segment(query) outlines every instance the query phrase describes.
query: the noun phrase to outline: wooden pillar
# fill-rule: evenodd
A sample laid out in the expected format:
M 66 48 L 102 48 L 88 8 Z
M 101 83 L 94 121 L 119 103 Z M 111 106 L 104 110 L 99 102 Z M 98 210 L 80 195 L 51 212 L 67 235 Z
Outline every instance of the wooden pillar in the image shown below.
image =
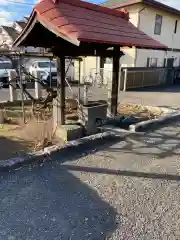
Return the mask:
M 58 109 L 57 110 L 57 126 L 58 124 L 62 125 L 65 124 L 65 58 L 66 57 L 62 56 L 59 58 L 58 56 L 57 61 L 57 104 L 58 102 L 57 108 L 60 108 Z
M 120 53 L 120 47 L 118 46 L 116 47 L 114 47 L 113 65 L 112 81 L 109 85 L 109 89 L 110 95 L 108 98 L 108 117 L 115 117 L 117 113 L 118 95 L 119 73 L 119 67 Z

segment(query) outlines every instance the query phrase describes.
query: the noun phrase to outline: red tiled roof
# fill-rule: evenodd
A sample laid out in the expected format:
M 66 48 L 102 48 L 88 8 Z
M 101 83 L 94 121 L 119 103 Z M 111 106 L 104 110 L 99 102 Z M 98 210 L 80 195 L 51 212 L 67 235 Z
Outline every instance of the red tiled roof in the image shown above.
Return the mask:
M 122 46 L 132 46 L 156 49 L 164 49 L 168 48 L 145 34 L 128 21 L 129 18 L 127 13 L 110 9 L 97 5 L 77 0 L 60 0 L 55 2 L 55 3 L 51 0 L 45 0 L 36 5 L 26 26 L 15 43 L 20 43 L 22 38 L 23 40 L 25 34 L 31 27 L 32 19 L 36 17 L 36 21 L 41 23 L 45 26 L 48 26 L 48 30 L 53 32 L 61 37 L 65 36 L 65 39 L 69 39 L 77 45 L 81 42 L 92 42 L 112 44 L 116 44 Z

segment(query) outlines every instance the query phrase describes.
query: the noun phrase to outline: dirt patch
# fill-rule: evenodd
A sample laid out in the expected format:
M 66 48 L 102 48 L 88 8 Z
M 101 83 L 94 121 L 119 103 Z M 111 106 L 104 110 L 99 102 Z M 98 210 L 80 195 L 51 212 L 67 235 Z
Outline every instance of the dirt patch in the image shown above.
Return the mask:
M 127 116 L 131 116 L 137 118 L 141 121 L 144 121 L 157 118 L 163 115 L 164 115 L 164 111 L 163 111 L 159 108 L 153 109 L 152 107 L 151 111 L 148 107 L 142 105 L 128 104 L 119 104 L 118 109 L 118 113 L 125 117 Z
M 37 151 L 43 149 L 43 148 L 57 143 L 58 141 L 58 144 L 63 146 L 64 142 L 59 139 L 56 139 L 53 132 L 52 127 L 52 120 L 51 120 L 44 122 L 37 122 L 32 120 L 27 123 L 28 124 L 22 125 L 8 124 L 4 124 L 1 126 L 0 133 L 0 160 L 4 160 L 10 158 L 24 155 L 25 153 Z
M 46 147 L 53 144 L 64 145 L 63 141 L 55 138 L 52 127 L 52 119 L 44 121 L 38 121 L 34 119 L 28 120 L 28 124 L 24 124 L 20 121 L 22 114 L 20 106 L 10 106 L 6 108 L 7 118 L 11 118 L 10 123 L 13 123 L 14 119 L 18 120 L 18 124 L 3 124 L 0 129 L 0 142 L 1 146 L 0 151 L 0 160 L 19 156 L 23 155 L 28 152 L 32 152 L 37 151 Z M 118 107 L 118 113 L 122 116 L 129 117 L 129 116 L 137 118 L 139 121 L 143 121 L 156 118 L 164 114 L 162 110 L 157 108 L 153 110 L 148 109 L 147 107 L 142 105 L 128 104 L 120 104 Z M 77 101 L 70 99 L 66 101 L 66 117 L 67 121 L 72 121 L 76 122 L 78 120 L 77 111 Z M 26 106 L 26 113 L 30 112 L 31 106 Z M 14 122 L 17 123 L 17 121 Z

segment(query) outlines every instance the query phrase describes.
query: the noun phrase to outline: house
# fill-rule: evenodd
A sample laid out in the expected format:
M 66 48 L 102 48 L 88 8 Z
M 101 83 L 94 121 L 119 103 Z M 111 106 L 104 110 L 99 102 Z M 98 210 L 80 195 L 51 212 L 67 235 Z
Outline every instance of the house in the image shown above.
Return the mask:
M 13 22 L 11 26 L 8 26 L 0 25 L 0 46 L 1 48 L 10 49 L 12 48 L 12 45 L 14 41 L 20 33 L 24 28 L 26 25 L 27 19 L 25 18 L 20 21 L 17 21 Z
M 13 22 L 11 26 L 8 26 L 0 25 L 0 47 L 3 48 L 8 49 L 12 49 L 12 45 L 15 40 L 25 27 L 28 20 L 28 19 L 26 16 L 24 19 L 16 21 Z M 43 53 L 46 51 L 42 48 L 39 48 L 28 47 L 24 48 L 19 48 L 15 50 L 20 50 L 26 52 L 32 52 Z
M 167 51 L 151 50 L 132 48 L 123 48 L 125 55 L 121 60 L 121 65 L 131 67 L 162 67 L 169 66 L 167 67 L 176 66 L 180 66 L 180 11 L 159 2 L 152 0 L 109 0 L 101 5 L 118 10 L 123 10 L 128 11 L 131 23 L 138 27 L 142 31 L 154 39 L 169 47 Z
M 13 43 L 25 27 L 28 20 L 28 19 L 26 16 L 24 19 L 16 21 L 13 22 L 11 26 L 8 26 L 0 25 L 0 48 L 8 50 L 12 50 L 24 52 L 29 53 L 45 53 L 45 49 L 43 48 L 25 47 L 16 48 L 12 48 Z M 28 59 L 23 59 L 23 63 L 28 69 L 30 65 L 36 60 L 41 60 L 37 58 L 26 58 Z M 4 56 L 0 56 L 0 60 L 3 60 L 7 58 Z
M 13 27 L 9 26 L 2 26 L 4 25 L 0 26 L 0 47 L 2 48 L 9 49 L 11 48 L 14 41 L 17 37 L 19 34 Z

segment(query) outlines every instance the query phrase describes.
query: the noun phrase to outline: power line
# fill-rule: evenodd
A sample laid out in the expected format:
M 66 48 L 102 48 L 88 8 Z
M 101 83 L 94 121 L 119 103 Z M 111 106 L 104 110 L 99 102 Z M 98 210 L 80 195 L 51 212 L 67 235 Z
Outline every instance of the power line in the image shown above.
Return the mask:
M 25 5 L 33 6 L 36 5 L 31 3 L 25 2 L 23 2 L 11 0 L 6 0 L 6 2 L 9 2 L 14 4 L 12 5 L 16 4 Z M 1 5 L 1 4 L 0 3 L 0 5 Z
M 23 15 L 22 12 L 18 11 L 11 11 L 8 13 L 13 14 L 14 14 L 14 13 Z M 10 20 L 8 19 L 12 16 L 8 15 L 10 16 L 0 16 L 0 19 Z M 30 11 L 29 16 L 31 12 L 32 11 Z
M 6 0 L 6 2 L 13 3 L 13 5 L 19 4 L 22 5 L 33 6 L 36 4 L 32 4 L 27 2 L 22 2 L 11 0 Z M 5 4 L 0 4 L 2 6 Z
M 0 10 L 0 19 L 6 19 L 10 17 L 9 15 L 8 17 L 8 12 L 10 16 L 10 14 L 15 14 L 13 13 L 18 14 L 22 14 L 22 10 L 25 10 L 24 7 L 26 7 L 26 6 L 17 6 L 19 7 L 15 10 L 17 11 L 11 11 L 11 9 L 7 8 L 9 9 L 4 12 L 7 13 L 6 17 L 5 14 L 2 13 L 2 15 Z M 31 10 L 32 12 L 33 6 L 30 8 L 26 9 L 27 10 L 28 10 L 30 14 Z M 24 8 L 23 9 L 17 9 L 20 7 L 21 8 L 22 7 Z

